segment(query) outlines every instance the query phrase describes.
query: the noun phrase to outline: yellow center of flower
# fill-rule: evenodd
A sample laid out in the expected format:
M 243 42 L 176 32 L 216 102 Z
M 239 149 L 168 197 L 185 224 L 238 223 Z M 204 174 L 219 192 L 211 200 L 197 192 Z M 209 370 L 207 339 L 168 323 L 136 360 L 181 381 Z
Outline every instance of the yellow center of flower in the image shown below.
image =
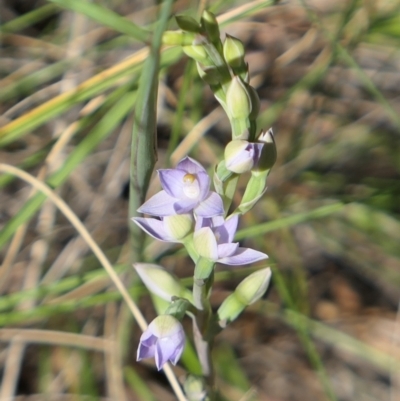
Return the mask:
M 186 185 L 187 184 L 191 184 L 196 180 L 196 176 L 192 174 L 188 173 L 183 177 L 183 180 Z
M 183 191 L 186 196 L 191 199 L 194 199 L 198 197 L 200 193 L 200 189 L 198 181 L 196 175 L 188 173 L 183 177 Z

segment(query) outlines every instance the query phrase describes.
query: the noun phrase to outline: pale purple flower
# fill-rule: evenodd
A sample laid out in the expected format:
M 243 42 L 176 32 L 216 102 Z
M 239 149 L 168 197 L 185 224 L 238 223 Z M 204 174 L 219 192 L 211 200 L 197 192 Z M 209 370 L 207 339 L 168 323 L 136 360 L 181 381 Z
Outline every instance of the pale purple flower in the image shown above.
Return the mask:
M 253 166 L 257 165 L 264 144 L 260 143 L 254 143 L 243 140 L 236 140 L 229 142 L 225 149 L 225 160 L 227 169 L 235 173 L 240 174 L 244 173 L 251 170 Z
M 161 370 L 164 364 L 168 361 L 175 365 L 181 357 L 185 343 L 185 336 L 182 325 L 177 319 L 170 315 L 160 315 L 154 319 L 143 333 L 141 337 L 137 353 L 137 361 L 147 358 L 155 357 L 155 362 L 158 370 Z
M 276 161 L 276 148 L 272 129 L 270 129 L 265 132 L 261 132 L 256 142 L 249 142 L 245 140 L 234 140 L 228 143 L 225 149 L 225 161 L 227 169 L 235 173 L 240 174 L 247 172 L 254 168 L 258 170 L 270 169 Z
M 239 247 L 239 243 L 232 242 L 238 225 L 238 215 L 234 215 L 226 220 L 222 217 L 206 218 L 199 218 L 197 221 L 194 236 L 194 246 L 197 252 L 200 256 L 222 264 L 233 265 L 243 265 L 253 263 L 268 258 L 266 254 L 249 248 Z
M 184 157 L 178 164 L 175 169 L 162 169 L 158 171 L 163 190 L 156 194 L 143 204 L 138 210 L 138 212 L 156 216 L 169 216 L 177 214 L 186 214 L 192 211 L 198 216 L 203 217 L 210 217 L 224 214 L 222 199 L 216 192 L 210 191 L 210 179 L 205 169 L 196 161 L 188 157 Z
M 181 242 L 189 233 L 193 231 L 193 224 L 194 220 L 192 214 L 179 214 L 181 215 L 176 215 L 161 217 L 160 219 L 154 218 L 147 218 L 135 217 L 131 219 L 148 234 L 157 240 L 169 242 Z

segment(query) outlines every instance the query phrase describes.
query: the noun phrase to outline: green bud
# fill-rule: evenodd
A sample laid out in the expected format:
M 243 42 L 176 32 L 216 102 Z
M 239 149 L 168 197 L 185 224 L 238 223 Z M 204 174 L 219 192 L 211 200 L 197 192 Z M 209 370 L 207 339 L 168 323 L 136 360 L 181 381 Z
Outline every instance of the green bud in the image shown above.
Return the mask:
M 150 292 L 167 301 L 171 301 L 172 298 L 176 296 L 181 296 L 185 298 L 191 299 L 191 293 L 184 287 L 180 284 L 179 280 L 172 275 L 162 267 L 154 264 L 140 263 L 135 263 L 134 268 L 147 288 Z
M 243 43 L 238 39 L 227 34 L 223 46 L 223 50 L 224 58 L 227 63 L 230 67 L 234 69 L 242 67 L 245 64 L 244 59 L 245 51 Z
M 223 302 L 219 308 L 217 312 L 219 323 L 220 326 L 224 328 L 228 324 L 236 319 L 243 310 L 245 309 L 246 305 L 241 302 L 236 296 L 234 292 L 226 298 Z
M 214 14 L 209 11 L 205 10 L 202 15 L 201 20 L 201 24 L 203 28 L 207 34 L 209 38 L 212 43 L 216 43 L 220 42 L 220 32 L 218 22 Z
M 258 271 L 245 278 L 237 287 L 234 292 L 225 299 L 217 311 L 220 326 L 224 327 L 238 317 L 238 316 L 247 306 L 252 304 L 261 298 L 266 291 L 269 285 L 271 277 L 271 271 L 269 267 Z
M 196 61 L 203 64 L 208 65 L 212 64 L 212 63 L 203 45 L 192 45 L 190 46 L 183 46 L 182 48 L 185 54 L 192 58 Z
M 268 131 L 264 132 L 262 131 L 259 136 L 257 141 L 265 144 L 264 145 L 260 157 L 259 161 L 257 165 L 254 169 L 256 171 L 263 171 L 270 170 L 275 163 L 277 158 L 277 153 L 272 127 Z
M 206 397 L 207 393 L 205 384 L 203 378 L 194 376 L 195 375 L 189 375 L 186 379 L 183 385 L 184 391 L 189 401 L 204 401 Z
M 238 174 L 242 174 L 248 171 L 250 171 L 254 164 L 254 158 L 253 154 L 249 149 L 249 142 L 244 140 L 234 140 L 229 142 L 225 148 L 224 156 L 226 164 L 228 170 Z
M 177 46 L 184 46 L 191 45 L 195 39 L 195 34 L 189 32 L 169 31 L 165 31 L 162 37 L 162 42 L 164 45 Z
M 265 268 L 257 271 L 253 273 L 244 279 L 237 287 L 234 292 L 239 300 L 246 305 L 250 305 L 256 302 L 263 296 L 267 289 L 269 285 L 271 277 L 271 268 Z
M 183 15 L 177 15 L 175 18 L 179 28 L 185 31 L 196 33 L 200 33 L 201 32 L 201 28 L 199 23 L 193 18 L 189 16 Z
M 227 110 L 230 118 L 237 119 L 246 119 L 250 114 L 252 110 L 251 98 L 249 92 L 246 87 L 246 85 L 239 76 L 235 76 L 232 80 L 229 86 L 227 91 L 226 98 Z

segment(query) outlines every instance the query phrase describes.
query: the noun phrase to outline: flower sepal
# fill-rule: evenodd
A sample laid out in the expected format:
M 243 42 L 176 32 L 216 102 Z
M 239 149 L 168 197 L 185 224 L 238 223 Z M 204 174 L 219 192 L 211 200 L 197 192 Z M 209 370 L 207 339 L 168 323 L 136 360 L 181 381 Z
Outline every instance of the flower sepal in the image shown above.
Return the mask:
M 191 310 L 192 314 L 196 312 L 192 305 L 191 304 L 187 299 L 178 297 L 173 297 L 171 302 L 167 309 L 166 308 L 165 314 L 170 315 L 174 317 L 178 320 L 181 321 L 188 310 Z

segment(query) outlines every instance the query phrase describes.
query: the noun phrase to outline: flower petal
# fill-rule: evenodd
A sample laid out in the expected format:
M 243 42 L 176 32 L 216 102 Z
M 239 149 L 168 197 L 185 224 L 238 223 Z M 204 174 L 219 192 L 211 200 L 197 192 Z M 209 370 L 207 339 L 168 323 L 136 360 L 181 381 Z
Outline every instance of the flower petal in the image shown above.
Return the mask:
M 140 339 L 140 341 L 137 353 L 137 361 L 139 361 L 143 359 L 153 357 L 155 354 L 155 345 L 157 341 L 157 337 L 156 337 L 148 330 L 146 330 L 142 335 Z
M 174 209 L 174 213 L 172 214 L 186 214 L 192 211 L 197 204 L 197 200 L 188 199 L 186 198 L 187 199 L 176 200 L 173 207 Z
M 230 265 L 241 265 L 253 263 L 265 259 L 269 256 L 261 252 L 254 250 L 250 248 L 245 248 L 239 247 L 234 255 L 222 258 L 217 261 L 220 263 Z
M 223 215 L 224 211 L 223 207 L 223 203 L 221 197 L 215 192 L 210 191 L 209 195 L 194 209 L 195 215 L 202 217 L 211 217 L 219 215 Z
M 193 159 L 187 156 L 181 160 L 177 165 L 176 168 L 179 169 L 183 170 L 188 173 L 193 174 L 197 174 L 200 172 L 204 172 L 206 171 L 202 165 Z
M 131 219 L 142 229 L 148 234 L 154 238 L 161 241 L 174 242 L 179 242 L 166 232 L 163 221 L 153 218 L 145 218 L 135 217 Z
M 195 232 L 193 238 L 194 247 L 200 256 L 214 261 L 218 260 L 218 251 L 216 239 L 212 231 L 209 227 L 204 227 Z
M 166 193 L 172 197 L 179 199 L 185 198 L 183 190 L 184 177 L 187 173 L 185 171 L 177 169 L 162 169 L 158 171 L 160 180 L 162 186 Z
M 218 243 L 221 244 L 225 243 L 229 243 L 233 241 L 237 228 L 239 216 L 236 214 L 230 217 L 226 220 L 220 225 L 216 227 L 214 231 L 218 239 Z
M 232 256 L 237 250 L 239 246 L 239 244 L 237 243 L 226 243 L 218 245 L 218 258 L 219 260 L 226 257 Z
M 174 204 L 177 200 L 169 195 L 168 195 L 166 191 L 162 190 L 153 196 L 141 206 L 138 210 L 138 212 L 156 216 L 167 216 L 177 214 L 174 208 Z
M 199 201 L 203 201 L 208 195 L 210 191 L 210 179 L 207 173 L 205 172 L 199 172 L 197 175 L 197 179 L 199 184 L 200 192 L 199 197 Z

